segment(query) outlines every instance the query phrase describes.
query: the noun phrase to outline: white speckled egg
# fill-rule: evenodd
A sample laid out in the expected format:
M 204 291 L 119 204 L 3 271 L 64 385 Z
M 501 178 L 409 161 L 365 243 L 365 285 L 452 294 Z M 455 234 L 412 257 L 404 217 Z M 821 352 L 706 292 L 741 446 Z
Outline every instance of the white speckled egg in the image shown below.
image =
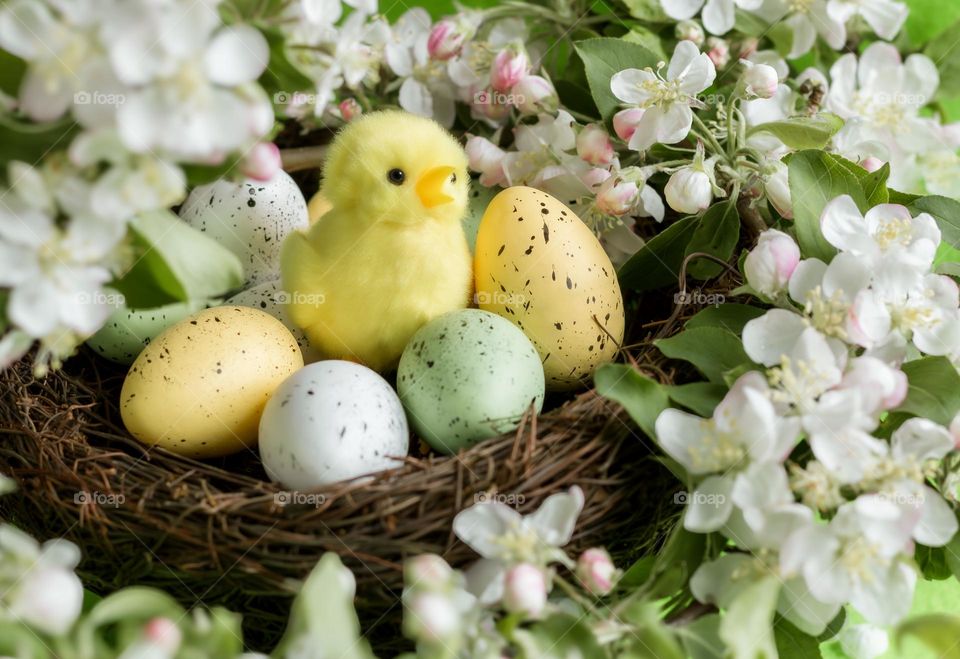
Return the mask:
M 225 304 L 249 307 L 259 309 L 273 316 L 279 320 L 288 328 L 300 347 L 305 363 L 311 363 L 320 359 L 320 355 L 310 344 L 308 339 L 302 330 L 295 325 L 288 317 L 286 309 L 287 299 L 287 294 L 281 291 L 281 281 L 273 281 L 260 284 L 237 294 L 228 299 Z
M 86 341 L 87 345 L 104 358 L 123 364 L 131 364 L 145 347 L 161 332 L 192 314 L 208 307 L 220 304 L 219 300 L 199 300 L 171 304 L 156 308 L 132 310 L 121 304 L 109 317 L 103 327 Z
M 445 314 L 429 322 L 414 335 L 400 359 L 397 377 L 398 392 L 414 430 L 436 450 L 445 453 L 455 453 L 480 441 L 515 429 L 524 413 L 533 406 L 538 413 L 542 407 L 545 386 L 543 369 L 536 350 L 524 333 L 506 319 L 490 312 L 474 309 L 464 309 Z
M 270 182 L 248 180 L 240 183 L 222 180 L 195 188 L 181 207 L 179 214 L 188 224 L 212 237 L 239 257 L 243 265 L 246 278 L 244 289 L 268 281 L 279 279 L 279 256 L 283 239 L 291 232 L 308 226 L 308 215 L 306 201 L 293 179 L 283 171 L 279 171 Z
M 273 391 L 289 376 L 303 366 L 302 356 L 294 338 L 282 323 L 265 312 L 243 306 L 221 306 L 204 310 L 183 320 L 164 331 L 141 352 L 127 374 L 120 395 L 121 418 L 130 434 L 148 446 L 158 446 L 179 454 L 199 458 L 223 456 L 256 444 L 260 416 Z
M 314 362 L 296 372 L 278 387 L 268 402 L 260 421 L 259 442 L 261 459 L 270 478 L 293 490 L 310 490 L 337 482 L 400 466 L 400 460 L 407 454 L 409 431 L 402 407 L 396 394 L 387 382 L 371 369 L 355 363 L 336 360 Z

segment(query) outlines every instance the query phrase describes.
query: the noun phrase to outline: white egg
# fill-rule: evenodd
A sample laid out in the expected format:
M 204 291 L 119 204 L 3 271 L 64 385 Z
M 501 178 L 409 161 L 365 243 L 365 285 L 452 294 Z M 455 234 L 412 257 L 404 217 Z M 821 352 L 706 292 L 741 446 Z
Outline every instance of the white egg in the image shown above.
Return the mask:
M 273 281 L 263 283 L 238 293 L 227 300 L 224 304 L 231 305 L 250 307 L 262 310 L 281 321 L 291 332 L 296 339 L 302 353 L 305 363 L 311 363 L 317 361 L 321 358 L 318 352 L 313 348 L 304 332 L 293 323 L 289 318 L 286 311 L 286 306 L 288 299 L 287 294 L 281 291 L 281 281 Z
M 309 226 L 306 201 L 293 179 L 283 171 L 279 171 L 269 183 L 250 180 L 240 182 L 221 180 L 194 188 L 180 209 L 180 217 L 193 227 L 209 235 L 239 257 L 243 265 L 246 278 L 245 289 L 263 282 L 279 279 L 280 251 L 283 240 L 290 232 Z
M 327 360 L 305 366 L 284 381 L 275 391 L 266 405 L 260 421 L 259 438 L 260 455 L 268 476 L 289 489 L 305 491 L 399 466 L 408 449 L 408 425 L 399 399 L 389 384 L 375 372 L 364 366 L 347 361 Z

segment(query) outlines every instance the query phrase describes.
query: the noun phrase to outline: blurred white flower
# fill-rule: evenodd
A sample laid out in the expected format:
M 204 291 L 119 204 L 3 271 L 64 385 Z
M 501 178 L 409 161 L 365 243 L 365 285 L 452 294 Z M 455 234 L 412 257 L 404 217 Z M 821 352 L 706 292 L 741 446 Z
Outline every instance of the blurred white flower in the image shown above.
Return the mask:
M 505 573 L 504 580 L 503 607 L 509 612 L 521 614 L 529 618 L 539 618 L 545 609 L 547 598 L 547 581 L 542 568 L 528 563 L 520 563 L 509 568 Z
M 752 288 L 769 298 L 773 299 L 785 292 L 790 279 L 800 260 L 800 248 L 790 236 L 780 231 L 770 229 L 761 234 L 755 247 L 750 251 L 745 260 L 743 266 L 747 281 Z
M 651 69 L 627 69 L 614 74 L 610 83 L 613 94 L 624 103 L 636 106 L 645 110 L 629 142 L 630 149 L 645 151 L 656 143 L 672 144 L 683 140 L 690 131 L 693 119 L 691 106 L 700 103 L 695 96 L 713 84 L 716 74 L 713 62 L 690 41 L 681 41 L 676 47 L 665 77 Z
M 827 11 L 831 18 L 840 23 L 846 24 L 857 15 L 861 16 L 879 37 L 886 40 L 891 40 L 896 37 L 907 18 L 909 10 L 906 4 L 892 0 L 871 0 L 867 2 L 860 0 L 828 0 Z
M 4 592 L 2 606 L 6 615 L 24 623 L 43 633 L 57 636 L 66 633 L 73 625 L 81 611 L 83 596 L 83 586 L 73 571 L 80 559 L 80 552 L 73 543 L 60 539 L 48 541 L 41 546 L 31 537 L 12 526 L 4 524 L 0 528 L 0 555 L 3 567 L 0 577 L 3 581 Z
M 766 99 L 773 98 L 779 85 L 779 74 L 773 67 L 766 64 L 757 64 L 743 59 L 743 64 L 745 68 L 742 78 L 748 98 L 752 97 Z
M 755 12 L 771 24 L 784 23 L 792 32 L 792 47 L 786 59 L 795 59 L 804 55 L 814 47 L 818 34 L 833 50 L 840 50 L 846 42 L 847 34 L 844 22 L 837 20 L 831 16 L 827 9 L 827 0 L 765 0 Z
M 617 570 L 609 554 L 605 549 L 596 547 L 585 550 L 580 556 L 577 561 L 576 575 L 585 588 L 590 592 L 596 595 L 605 595 L 611 592 L 619 575 Z

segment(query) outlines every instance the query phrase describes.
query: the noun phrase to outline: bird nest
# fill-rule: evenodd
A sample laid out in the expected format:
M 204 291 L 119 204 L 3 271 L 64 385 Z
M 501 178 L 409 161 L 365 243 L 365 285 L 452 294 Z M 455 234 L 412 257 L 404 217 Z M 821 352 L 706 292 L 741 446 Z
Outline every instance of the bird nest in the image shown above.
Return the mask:
M 243 613 L 249 643 L 266 647 L 279 636 L 288 612 L 288 601 L 324 551 L 337 552 L 357 577 L 357 609 L 367 629 L 381 627 L 380 635 L 396 636 L 404 558 L 424 552 L 439 553 L 458 568 L 476 558 L 451 532 L 453 516 L 478 500 L 497 499 L 530 513 L 549 495 L 576 484 L 585 492 L 585 505 L 571 549 L 604 543 L 623 560 L 662 537 L 665 515 L 677 512 L 664 504 L 674 483 L 633 430 L 622 410 L 590 391 L 563 402 L 546 414 L 526 416 L 515 433 L 490 440 L 452 457 L 425 454 L 419 441 L 403 465 L 367 481 L 338 484 L 298 500 L 268 480 L 259 461 L 248 452 L 215 461 L 198 461 L 139 444 L 124 430 L 117 405 L 124 371 L 85 351 L 68 362 L 65 369 L 37 380 L 27 359 L 0 374 L 0 470 L 18 480 L 20 492 L 3 498 L 4 516 L 42 539 L 59 534 L 81 545 L 85 557 L 78 570 L 88 586 L 102 593 L 133 584 L 162 587 L 188 605 L 220 603 Z

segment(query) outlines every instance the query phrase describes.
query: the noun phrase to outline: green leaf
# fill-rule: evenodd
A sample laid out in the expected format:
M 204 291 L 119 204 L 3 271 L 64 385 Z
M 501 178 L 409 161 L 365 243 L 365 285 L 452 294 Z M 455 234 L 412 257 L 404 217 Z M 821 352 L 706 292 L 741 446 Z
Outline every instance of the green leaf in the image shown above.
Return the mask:
M 169 595 L 161 591 L 151 588 L 139 586 L 132 586 L 116 592 L 105 598 L 95 605 L 83 623 L 91 628 L 114 623 L 122 620 L 137 619 L 146 619 L 162 616 L 170 617 L 177 619 L 183 614 L 183 607 Z
M 26 64 L 23 60 L 4 50 L 0 49 L 0 90 L 9 96 L 16 97 L 19 95 L 19 89 L 24 75 L 26 71 Z
M 895 631 L 895 647 L 900 651 L 905 640 L 912 637 L 918 640 L 929 649 L 936 653 L 939 659 L 960 659 L 960 644 L 956 643 L 960 635 L 960 616 L 948 613 L 934 613 L 925 615 L 913 617 L 902 623 Z
M 720 614 L 712 613 L 699 618 L 681 628 L 681 640 L 688 659 L 723 659 L 725 652 L 724 645 L 719 635 L 719 630 L 721 619 Z
M 771 133 L 791 149 L 801 150 L 806 149 L 823 149 L 831 139 L 844 126 L 844 120 L 837 115 L 823 111 L 811 117 L 802 116 L 761 124 L 752 128 L 749 132 L 750 135 L 763 132 Z
M 526 629 L 519 629 L 514 632 L 514 637 L 521 649 L 521 656 L 525 659 L 564 659 L 568 657 L 578 657 L 584 659 L 603 659 L 607 656 L 583 617 L 578 617 L 566 612 L 556 613 Z
M 663 622 L 660 609 L 653 603 L 640 600 L 628 606 L 621 619 L 633 627 L 632 633 L 626 636 L 631 645 L 626 655 L 630 659 L 684 659 L 685 654 L 674 630 Z
M 630 589 L 634 589 L 643 585 L 649 580 L 656 562 L 656 556 L 652 555 L 648 555 L 639 559 L 625 571 L 617 583 L 619 587 Z
M 625 41 L 638 44 L 644 47 L 660 60 L 667 61 L 669 58 L 665 52 L 660 38 L 657 34 L 641 25 L 635 24 L 631 26 L 629 31 L 621 37 Z
M 709 417 L 728 391 L 726 385 L 706 382 L 695 382 L 686 384 L 667 386 L 666 391 L 669 398 L 676 404 L 686 408 L 703 417 Z
M 783 618 L 778 618 L 774 626 L 774 634 L 776 646 L 780 659 L 820 659 L 821 656 L 818 639 L 802 632 L 793 625 Z
M 904 28 L 913 46 L 922 46 L 943 33 L 949 33 L 951 25 L 960 18 L 960 4 L 943 2 L 943 0 L 905 0 L 910 10 Z
M 275 104 L 282 105 L 288 103 L 290 98 L 294 93 L 314 90 L 315 86 L 311 79 L 292 63 L 288 56 L 285 33 L 277 27 L 261 29 L 269 45 L 269 59 L 268 64 L 259 80 L 261 85 L 271 96 Z
M 607 120 L 617 111 L 621 103 L 613 94 L 610 88 L 610 81 L 613 75 L 625 69 L 634 68 L 656 67 L 659 60 L 654 53 L 638 44 L 615 38 L 601 37 L 580 41 L 575 44 L 576 50 L 584 64 L 587 78 L 593 99 L 603 119 Z
M 889 203 L 890 195 L 886 185 L 890 172 L 890 167 L 889 163 L 885 163 L 881 168 L 860 178 L 860 182 L 866 199 L 867 206 L 872 208 L 877 205 Z
M 720 624 L 719 635 L 726 645 L 732 659 L 776 659 L 778 655 L 772 625 L 780 589 L 780 580 L 774 576 L 766 576 L 744 588 L 731 604 L 723 616 Z
M 700 252 L 712 255 L 724 261 L 729 260 L 740 237 L 740 225 L 739 214 L 734 200 L 727 200 L 714 205 L 701 216 L 686 249 L 686 256 Z M 694 278 L 703 280 L 715 277 L 724 271 L 722 266 L 707 259 L 699 259 L 690 261 L 687 271 Z
M 770 24 L 755 13 L 746 11 L 736 7 L 735 27 L 737 31 L 745 35 L 760 38 L 766 35 L 770 28 Z
M 53 122 L 38 124 L 21 122 L 6 114 L 0 113 L 0 165 L 0 179 L 5 181 L 7 174 L 7 163 L 17 160 L 30 164 L 37 163 L 50 151 L 67 148 L 73 136 L 78 131 L 78 125 L 70 119 L 63 119 Z
M 907 376 L 909 385 L 907 397 L 896 411 L 905 412 L 930 419 L 945 426 L 949 424 L 960 409 L 960 375 L 948 359 L 941 357 L 927 357 L 904 363 L 901 368 Z
M 627 8 L 630 15 L 645 22 L 662 23 L 672 22 L 663 10 L 660 0 L 623 0 L 623 3 Z
M 707 535 L 687 531 L 679 521 L 671 532 L 653 568 L 648 589 L 652 597 L 661 597 L 674 596 L 677 590 L 685 587 L 692 575 L 703 562 L 707 547 Z
M 291 607 L 288 625 L 280 642 L 271 656 L 279 658 L 288 656 L 287 652 L 291 647 L 302 644 L 304 638 L 323 639 L 324 656 L 339 657 L 343 659 L 374 659 L 369 645 L 360 635 L 360 627 L 353 605 L 353 575 L 344 567 L 336 554 L 328 551 L 320 560 L 307 578 Z
M 665 356 L 690 362 L 713 383 L 723 383 L 725 372 L 752 362 L 744 351 L 741 340 L 733 333 L 714 327 L 698 327 L 691 329 L 687 329 L 672 337 L 658 340 L 655 344 Z
M 594 375 L 595 386 L 599 395 L 621 404 L 648 437 L 654 437 L 654 426 L 656 419 L 662 411 L 668 407 L 669 401 L 663 387 L 656 381 L 643 375 L 631 366 L 624 364 L 604 364 L 597 369 Z
M 715 327 L 722 328 L 736 335 L 740 336 L 746 323 L 765 314 L 764 309 L 750 305 L 735 303 L 726 303 L 716 306 L 706 307 L 691 318 L 685 323 L 685 327 L 689 329 L 699 327 Z
M 960 204 L 957 200 L 941 196 L 927 196 L 914 200 L 908 207 L 912 214 L 917 215 L 921 213 L 929 213 L 937 222 L 942 234 L 942 241 L 954 245 L 960 245 Z
M 187 224 L 170 211 L 154 211 L 137 216 L 130 225 L 136 257 L 134 264 L 123 277 L 110 285 L 125 296 L 127 306 L 132 309 L 158 307 L 175 302 L 220 297 L 243 284 L 243 267 L 238 257 L 210 237 Z
M 888 203 L 909 206 L 923 196 L 920 195 L 901 192 L 894 189 L 889 189 L 888 187 L 889 199 Z
M 945 547 L 944 553 L 946 565 L 957 580 L 960 580 L 960 534 L 957 534 Z
M 674 223 L 650 240 L 619 269 L 618 278 L 622 286 L 636 290 L 651 290 L 671 284 L 676 285 L 686 248 L 697 225 L 698 217 L 688 217 Z
M 920 568 L 924 578 L 928 580 L 943 580 L 949 578 L 953 574 L 950 563 L 947 558 L 947 553 L 944 547 L 930 547 L 918 544 L 915 551 L 914 559 Z
M 820 220 L 824 207 L 832 200 L 843 195 L 850 195 L 861 209 L 865 211 L 866 201 L 862 187 L 855 176 L 832 156 L 821 151 L 808 150 L 798 152 L 789 158 L 789 184 L 794 207 L 794 218 L 798 242 L 805 257 L 814 257 L 829 262 L 837 250 L 826 241 L 820 229 Z

